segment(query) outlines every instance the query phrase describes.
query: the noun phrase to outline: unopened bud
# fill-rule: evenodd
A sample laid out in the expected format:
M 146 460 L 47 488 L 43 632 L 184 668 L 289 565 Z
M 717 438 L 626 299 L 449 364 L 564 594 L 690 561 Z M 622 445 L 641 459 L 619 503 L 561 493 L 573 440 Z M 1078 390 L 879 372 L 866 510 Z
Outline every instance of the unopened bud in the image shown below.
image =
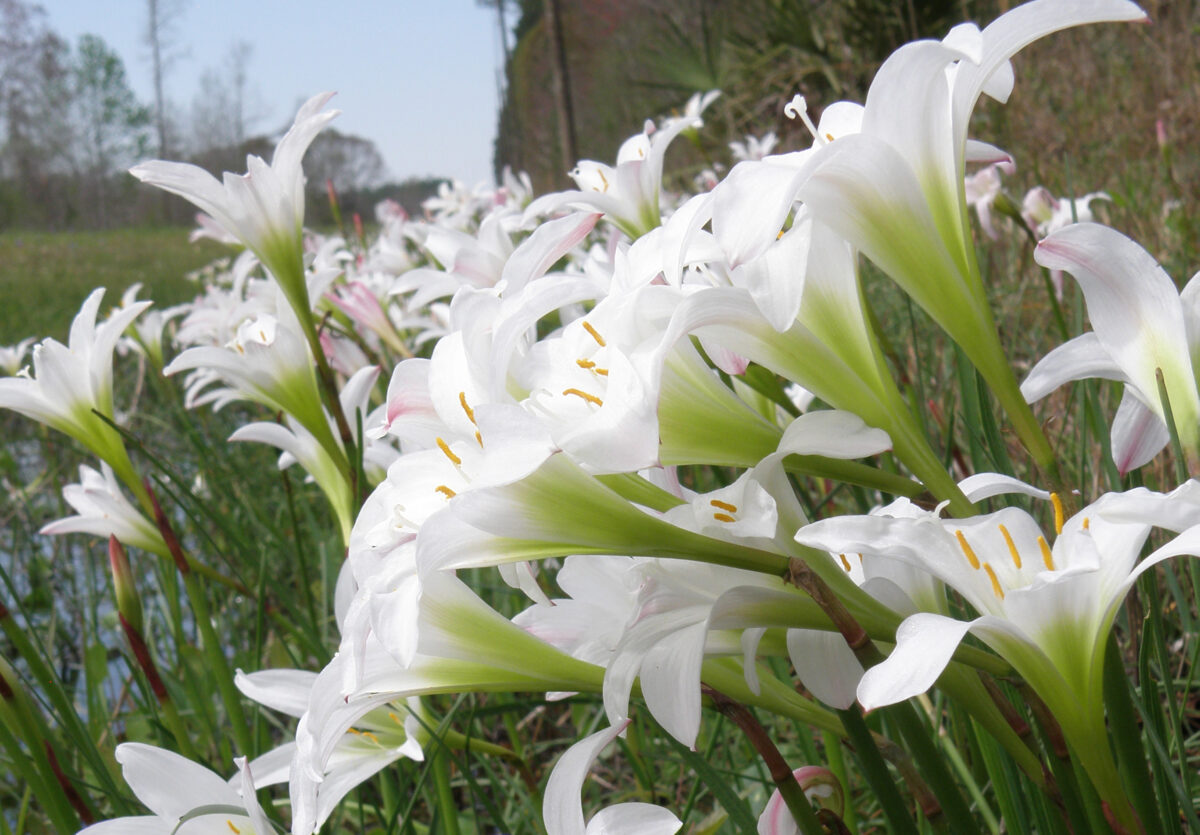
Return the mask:
M 115 536 L 109 535 L 109 555 L 118 612 L 126 623 L 140 634 L 143 629 L 143 611 L 126 552 L 122 545 Z
M 804 766 L 794 771 L 793 775 L 809 799 L 820 807 L 831 811 L 840 817 L 844 810 L 844 796 L 841 782 L 834 773 L 827 768 L 818 766 Z

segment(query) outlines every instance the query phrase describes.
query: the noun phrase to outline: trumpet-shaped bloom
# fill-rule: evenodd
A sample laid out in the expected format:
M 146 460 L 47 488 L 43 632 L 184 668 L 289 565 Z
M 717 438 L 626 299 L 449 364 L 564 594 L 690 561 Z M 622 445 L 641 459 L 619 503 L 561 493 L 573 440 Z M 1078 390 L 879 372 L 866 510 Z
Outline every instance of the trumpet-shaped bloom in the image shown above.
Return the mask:
M 1083 291 L 1093 330 L 1054 349 L 1036 365 L 1022 385 L 1022 394 L 1033 403 L 1067 381 L 1095 376 L 1125 382 L 1125 392 L 1112 426 L 1113 457 L 1122 473 L 1146 464 L 1167 442 L 1169 437 L 1155 372 L 1161 370 L 1172 414 L 1181 441 L 1193 464 L 1200 461 L 1200 396 L 1193 359 L 1200 344 L 1200 282 L 1193 278 L 1182 293 L 1149 253 L 1132 240 L 1113 229 L 1096 224 L 1082 223 L 1064 227 L 1041 242 L 1034 253 L 1038 262 L 1048 268 L 1065 270 L 1075 277 Z
M 135 165 L 129 172 L 142 181 L 183 197 L 211 216 L 217 224 L 251 249 L 276 278 L 292 306 L 303 321 L 310 311 L 302 258 L 305 180 L 300 162 L 314 138 L 340 111 L 321 111 L 333 93 L 322 93 L 311 98 L 300 108 L 291 127 L 276 147 L 270 166 L 258 156 L 247 156 L 247 174 L 239 175 L 226 172 L 221 183 L 200 167 L 189 164 L 156 160 Z
M 62 496 L 78 515 L 57 520 L 46 525 L 39 531 L 43 534 L 87 533 L 103 538 L 114 536 L 123 543 L 141 548 L 164 557 L 169 555 L 159 529 L 125 498 L 110 466 L 102 462 L 100 472 L 85 465 L 80 465 L 80 483 L 65 485 Z
M 885 661 L 866 672 L 858 688 L 858 700 L 868 709 L 898 702 L 926 691 L 943 671 L 962 638 L 971 631 L 1010 662 L 1051 708 L 1103 796 L 1123 796 L 1105 741 L 1102 683 L 1104 649 L 1115 615 L 1128 590 L 1142 573 L 1168 556 L 1200 553 L 1200 482 L 1192 480 L 1166 495 L 1140 488 L 1121 494 L 1107 494 L 1057 526 L 1058 538 L 1046 536 L 1031 515 L 1015 507 L 962 520 L 944 519 L 932 513 L 919 518 L 860 516 L 826 519 L 799 530 L 796 541 L 837 553 L 860 553 L 899 560 L 923 569 L 957 591 L 980 615 L 969 622 L 929 612 L 910 615 L 896 632 L 897 647 Z M 1183 533 L 1138 563 L 1137 558 L 1153 526 Z
M 8 408 L 75 438 L 108 463 L 125 483 L 140 494 L 140 482 L 134 472 L 119 434 L 95 413 L 113 420 L 112 379 L 112 354 L 118 340 L 133 320 L 152 303 L 136 302 L 121 309 L 100 326 L 95 323 L 104 291 L 101 287 L 91 293 L 72 322 L 67 346 L 49 337 L 33 349 L 33 373 L 0 379 L 0 408 Z
M 80 835 L 198 835 L 228 835 L 233 832 L 243 835 L 272 835 L 275 831 L 257 801 L 249 766 L 244 758 L 236 759 L 241 777 L 236 787 L 206 768 L 168 750 L 138 743 L 125 743 L 118 746 L 114 755 L 122 767 L 123 776 L 137 798 L 152 812 L 151 816 L 124 817 L 95 824 L 82 830 Z

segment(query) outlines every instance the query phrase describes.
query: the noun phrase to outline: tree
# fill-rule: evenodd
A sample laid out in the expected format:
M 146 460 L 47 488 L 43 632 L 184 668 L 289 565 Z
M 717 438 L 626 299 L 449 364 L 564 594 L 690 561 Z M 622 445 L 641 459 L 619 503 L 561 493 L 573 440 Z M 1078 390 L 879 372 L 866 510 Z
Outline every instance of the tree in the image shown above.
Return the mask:
M 71 134 L 69 120 L 70 102 L 73 94 L 69 68 L 69 49 L 66 43 L 46 26 L 44 12 L 38 7 L 15 0 L 0 0 L 0 226 L 15 222 L 62 223 L 68 214 L 64 194 L 64 177 L 71 169 Z
M 175 37 L 175 27 L 185 8 L 186 0 L 147 0 L 147 24 L 142 38 L 150 53 L 155 98 L 154 107 L 154 124 L 157 142 L 156 154 L 161 159 L 172 159 L 172 144 L 166 111 L 167 105 L 164 90 L 165 77 L 178 53 Z
M 103 222 L 108 219 L 109 179 L 116 170 L 124 168 L 137 158 L 146 155 L 149 142 L 150 110 L 138 101 L 130 88 L 120 56 L 96 35 L 83 35 L 79 40 L 74 64 L 75 100 L 79 126 L 78 145 L 85 182 L 91 189 L 90 201 L 86 201 L 93 219 Z
M 247 140 L 256 116 L 256 92 L 250 87 L 248 69 L 253 50 L 249 42 L 238 40 L 231 45 L 222 64 L 205 70 L 200 77 L 199 88 L 192 102 L 192 136 L 195 143 L 194 152 L 199 155 L 214 156 L 213 152 L 234 151 L 236 155 Z

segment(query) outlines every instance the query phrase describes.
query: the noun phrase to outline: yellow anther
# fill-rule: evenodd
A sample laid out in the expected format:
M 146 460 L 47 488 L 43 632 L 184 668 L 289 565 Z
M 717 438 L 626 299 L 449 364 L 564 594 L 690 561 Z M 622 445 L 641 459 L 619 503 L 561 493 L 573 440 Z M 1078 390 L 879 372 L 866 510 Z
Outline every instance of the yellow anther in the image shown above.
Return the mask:
M 388 712 L 388 716 L 395 724 L 403 726 L 403 722 L 400 718 L 396 712 Z
M 1064 512 L 1062 503 L 1060 497 L 1056 492 L 1051 492 L 1050 497 L 1054 511 L 1054 517 L 1056 536 L 1062 533 L 1064 521 Z
M 456 466 L 461 465 L 462 461 L 450 448 L 448 444 L 440 436 L 435 439 L 438 446 L 450 461 Z
M 711 499 L 709 504 L 713 507 L 728 511 L 728 512 L 733 513 L 737 512 L 739 508 L 735 505 L 718 499 Z
M 781 240 L 785 233 L 785 230 L 781 229 L 778 234 L 777 236 L 777 240 Z
M 1015 566 L 1018 570 L 1022 568 L 1022 560 L 1009 531 L 1002 523 L 999 528 L 1004 538 Z
M 476 423 L 474 412 L 467 402 L 465 392 L 460 391 L 459 396 L 459 402 L 466 415 L 472 424 Z
M 453 497 L 457 494 L 453 489 L 445 485 L 438 485 L 435 489 L 435 491 L 443 494 L 448 499 Z
M 727 523 L 732 523 L 736 521 L 734 517 L 726 513 L 714 513 L 713 517 L 715 520 Z
M 241 830 L 233 824 L 231 820 L 227 819 L 226 823 L 229 829 L 236 835 L 240 835 Z
M 483 444 L 481 433 L 478 429 L 475 433 L 475 438 L 479 446 L 482 448 Z
M 356 735 L 361 735 L 362 732 L 355 728 L 352 727 L 347 729 L 347 732 Z
M 594 369 L 596 374 L 602 376 L 607 377 L 609 374 L 609 369 L 605 368 L 598 367 Z
M 1005 594 L 992 567 L 987 563 L 983 563 L 982 566 L 986 572 L 991 582 L 993 592 L 999 599 L 1004 599 Z
M 981 564 L 978 558 L 966 539 L 961 530 L 954 532 L 958 542 L 972 568 L 978 570 Z
M 606 347 L 606 341 L 590 323 L 585 320 L 582 323 L 582 327 L 590 334 L 600 347 Z
M 1052 554 L 1052 552 L 1044 537 L 1039 536 L 1037 540 L 1042 554 L 1044 564 L 1047 569 L 1052 571 L 1055 570 Z
M 576 364 L 581 368 L 586 369 L 591 369 L 596 366 L 596 362 L 584 358 L 580 358 L 576 360 Z
M 1089 517 L 1084 517 L 1082 523 L 1082 527 L 1084 530 L 1088 530 L 1090 526 L 1090 521 Z
M 360 735 L 368 739 L 377 745 L 381 744 L 380 743 L 376 735 L 369 731 L 363 731 Z
M 828 140 L 827 141 L 831 142 L 835 140 L 835 137 L 830 133 L 826 133 L 824 137 Z
M 603 189 L 597 190 L 603 192 L 601 193 L 606 193 L 609 187 L 609 184 L 605 176 L 601 170 L 597 170 L 596 174 L 597 173 L 601 180 L 603 184 Z
M 568 388 L 561 393 L 564 395 L 572 395 L 577 396 L 585 400 L 598 406 L 602 406 L 603 402 L 601 398 L 576 388 Z
M 842 563 L 844 570 L 848 573 L 852 572 L 852 568 L 844 553 L 838 555 Z

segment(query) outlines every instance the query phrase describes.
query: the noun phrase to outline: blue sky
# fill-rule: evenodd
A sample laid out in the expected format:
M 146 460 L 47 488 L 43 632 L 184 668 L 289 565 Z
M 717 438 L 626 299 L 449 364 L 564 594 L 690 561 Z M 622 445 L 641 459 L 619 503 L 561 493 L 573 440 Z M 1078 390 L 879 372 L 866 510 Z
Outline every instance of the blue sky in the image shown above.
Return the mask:
M 458 177 L 469 184 L 491 180 L 491 158 L 498 106 L 497 89 L 501 50 L 495 12 L 477 6 L 475 0 L 350 0 L 339 3 L 317 0 L 183 0 L 177 37 L 181 53 L 165 82 L 167 95 L 182 113 L 188 113 L 203 70 L 221 65 L 236 40 L 252 44 L 249 87 L 260 106 L 252 130 L 269 131 L 288 125 L 299 103 L 318 91 L 337 90 L 332 105 L 342 110 L 333 127 L 374 140 L 395 179 L 429 175 Z M 149 54 L 141 40 L 146 18 L 145 0 L 41 0 L 52 29 L 74 44 L 85 33 L 97 34 L 122 56 L 134 90 L 147 105 L 153 101 Z

